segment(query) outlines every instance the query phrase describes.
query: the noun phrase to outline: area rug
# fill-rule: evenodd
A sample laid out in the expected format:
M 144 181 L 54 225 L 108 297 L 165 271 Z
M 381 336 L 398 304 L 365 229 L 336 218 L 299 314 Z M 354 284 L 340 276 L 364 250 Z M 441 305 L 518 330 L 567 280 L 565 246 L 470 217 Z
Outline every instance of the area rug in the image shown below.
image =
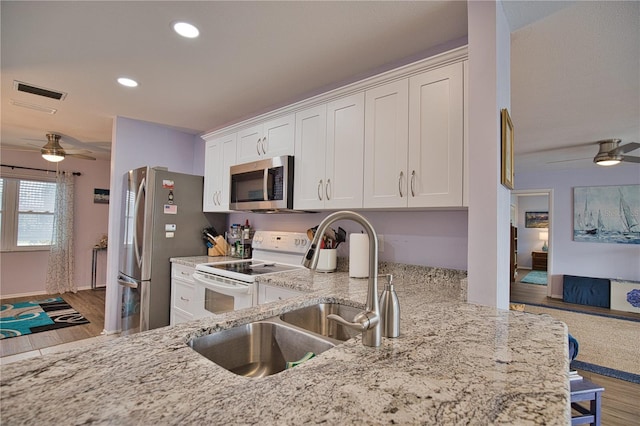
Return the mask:
M 0 339 L 8 338 L 84 324 L 89 324 L 88 320 L 75 310 L 61 297 L 50 298 L 50 299 L 1 305 L 0 310 Z
M 547 271 L 534 270 L 528 273 L 523 278 L 520 282 L 523 283 L 527 283 L 539 285 L 547 285 Z
M 563 310 L 539 307 L 526 304 L 524 312 L 539 314 L 546 314 L 566 324 L 568 328 L 569 333 L 579 341 L 579 350 L 577 358 L 572 364 L 572 368 L 577 368 L 636 383 L 640 383 L 640 352 L 637 348 L 637 343 L 640 339 L 640 326 L 637 321 L 612 318 L 586 314 Z

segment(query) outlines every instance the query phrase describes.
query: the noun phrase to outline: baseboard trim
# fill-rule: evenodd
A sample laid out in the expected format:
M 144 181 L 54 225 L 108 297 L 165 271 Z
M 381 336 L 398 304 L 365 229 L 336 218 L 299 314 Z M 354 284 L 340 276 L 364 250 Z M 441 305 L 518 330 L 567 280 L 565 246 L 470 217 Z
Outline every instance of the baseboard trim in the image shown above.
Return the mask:
M 6 295 L 2 294 L 0 294 L 0 299 L 6 299 L 23 297 L 44 296 L 49 296 L 49 294 L 44 291 L 35 291 L 37 292 L 32 292 L 13 294 Z M 90 290 L 92 286 L 86 286 L 82 287 L 78 287 L 77 291 L 84 290 Z M 100 288 L 104 288 L 102 287 L 97 287 Z

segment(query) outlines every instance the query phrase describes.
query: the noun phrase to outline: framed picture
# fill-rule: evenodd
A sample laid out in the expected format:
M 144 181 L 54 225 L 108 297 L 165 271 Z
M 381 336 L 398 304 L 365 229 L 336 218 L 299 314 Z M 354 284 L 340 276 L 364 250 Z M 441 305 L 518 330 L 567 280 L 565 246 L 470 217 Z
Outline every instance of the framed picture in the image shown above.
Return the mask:
M 513 159 L 514 137 L 513 125 L 507 109 L 501 109 L 501 137 L 502 141 L 501 146 L 501 184 L 510 189 L 514 188 L 513 184 L 514 176 Z
M 573 196 L 573 240 L 577 242 L 585 242 L 623 244 L 640 244 L 640 185 L 619 185 L 610 186 L 574 187 Z
M 108 204 L 109 202 L 110 189 L 101 189 L 95 188 L 94 191 L 94 203 L 104 204 Z
M 547 211 L 541 212 L 525 212 L 525 228 L 548 228 L 549 224 L 548 213 Z

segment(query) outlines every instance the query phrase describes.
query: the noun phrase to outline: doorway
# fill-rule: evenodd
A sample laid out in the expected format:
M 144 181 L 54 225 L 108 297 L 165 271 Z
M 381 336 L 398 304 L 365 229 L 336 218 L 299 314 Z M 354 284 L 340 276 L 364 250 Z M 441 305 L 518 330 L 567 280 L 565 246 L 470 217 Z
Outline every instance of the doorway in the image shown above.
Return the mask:
M 540 281 L 530 280 L 538 283 L 535 288 L 536 292 L 540 294 L 544 293 L 547 297 L 552 297 L 553 246 L 552 203 L 552 189 L 539 189 L 535 190 L 517 190 L 511 192 L 511 223 L 517 230 L 517 277 L 512 280 L 519 283 L 529 272 L 535 271 L 531 278 L 545 274 L 541 273 L 546 270 L 546 285 L 539 284 Z

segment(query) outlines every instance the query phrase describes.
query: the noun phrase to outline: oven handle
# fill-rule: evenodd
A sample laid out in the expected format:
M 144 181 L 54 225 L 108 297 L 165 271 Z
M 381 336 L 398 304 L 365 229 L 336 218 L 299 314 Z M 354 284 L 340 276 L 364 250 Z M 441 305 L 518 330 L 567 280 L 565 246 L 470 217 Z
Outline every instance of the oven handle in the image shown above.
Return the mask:
M 199 283 L 211 289 L 215 290 L 219 290 L 227 294 L 250 294 L 251 292 L 252 286 L 243 284 L 235 285 L 226 285 L 220 282 L 217 282 L 209 279 L 203 274 L 196 272 L 193 275 L 194 280 Z

